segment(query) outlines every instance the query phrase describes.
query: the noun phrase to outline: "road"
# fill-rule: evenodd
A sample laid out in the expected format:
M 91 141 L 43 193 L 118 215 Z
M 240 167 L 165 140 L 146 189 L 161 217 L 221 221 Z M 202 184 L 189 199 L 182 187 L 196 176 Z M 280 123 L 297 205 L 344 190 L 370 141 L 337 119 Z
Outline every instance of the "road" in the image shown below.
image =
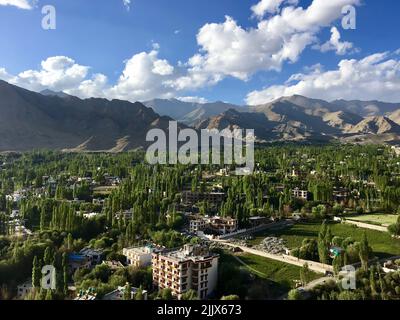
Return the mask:
M 387 227 L 370 224 L 356 221 L 348 220 L 343 221 L 342 219 L 343 223 L 354 225 L 360 228 L 368 229 L 383 232 L 388 232 L 388 228 Z

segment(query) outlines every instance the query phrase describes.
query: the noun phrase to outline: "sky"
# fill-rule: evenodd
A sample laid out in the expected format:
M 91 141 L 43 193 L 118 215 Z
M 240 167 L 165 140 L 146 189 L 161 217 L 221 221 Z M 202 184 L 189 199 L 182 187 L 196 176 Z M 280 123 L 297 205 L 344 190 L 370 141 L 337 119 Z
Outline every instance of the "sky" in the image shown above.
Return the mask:
M 69 93 L 83 98 L 96 97 L 134 101 L 145 101 L 155 98 L 176 98 L 186 101 L 223 101 L 241 105 L 266 103 L 280 97 L 296 94 L 328 100 L 341 99 L 379 100 L 390 102 L 400 102 L 400 45 L 399 40 L 400 20 L 398 16 L 400 4 L 397 0 L 147 0 L 0 0 L 0 79 L 37 92 L 47 89 Z M 355 10 L 355 29 L 346 28 L 342 22 L 349 17 L 349 10 L 343 15 L 342 8 L 352 6 Z

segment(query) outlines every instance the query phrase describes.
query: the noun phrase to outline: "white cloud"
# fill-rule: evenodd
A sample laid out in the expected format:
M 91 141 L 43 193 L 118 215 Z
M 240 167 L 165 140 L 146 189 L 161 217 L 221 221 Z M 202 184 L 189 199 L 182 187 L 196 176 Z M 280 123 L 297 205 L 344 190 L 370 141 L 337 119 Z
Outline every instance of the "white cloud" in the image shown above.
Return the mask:
M 133 55 L 130 59 L 126 61 L 125 67 L 117 83 L 107 90 L 107 96 L 122 99 L 126 99 L 132 101 L 143 101 L 155 98 L 173 98 L 175 91 L 165 83 L 174 78 L 174 68 L 165 60 L 158 59 L 158 50 L 153 49 L 151 52 L 143 52 Z
M 0 0 L 0 5 L 3 6 L 14 6 L 21 9 L 29 10 L 33 9 L 35 1 L 25 0 Z
M 297 5 L 298 1 L 299 0 L 261 0 L 261 1 L 251 7 L 251 9 L 255 17 L 262 18 L 267 13 L 274 13 L 278 12 L 281 5 L 285 2 L 288 4 L 293 5 Z
M 336 27 L 332 27 L 331 30 L 331 39 L 320 46 L 316 44 L 315 48 L 320 50 L 322 52 L 334 51 L 339 55 L 344 55 L 355 51 L 353 44 L 350 42 L 341 42 L 341 35 L 339 31 Z
M 247 29 L 242 27 L 232 18 L 227 16 L 222 23 L 207 23 L 197 33 L 197 43 L 201 49 L 185 62 L 174 66 L 166 60 L 159 57 L 160 46 L 154 42 L 152 50 L 135 54 L 125 62 L 125 68 L 116 83 L 110 84 L 104 74 L 90 74 L 90 68 L 76 63 L 71 58 L 60 56 L 46 59 L 38 70 L 27 70 L 15 76 L 7 74 L 5 70 L 0 73 L 0 77 L 7 78 L 11 82 L 26 88 L 37 91 L 47 88 L 58 91 L 63 91 L 83 97 L 95 96 L 142 101 L 157 98 L 168 98 L 185 95 L 185 91 L 194 90 L 208 86 L 213 86 L 227 77 L 233 77 L 247 82 L 258 71 L 279 71 L 285 63 L 295 63 L 306 48 L 316 43 L 318 34 L 322 28 L 328 27 L 340 17 L 342 7 L 349 4 L 358 5 L 360 0 L 314 0 L 307 8 L 297 7 L 297 1 L 291 0 L 260 1 L 252 10 L 261 18 L 256 27 Z M 336 51 L 341 52 L 349 46 L 336 37 Z M 125 0 L 124 5 L 130 5 L 132 1 Z M 270 13 L 267 18 L 263 18 L 266 13 Z
M 40 70 L 28 70 L 22 72 L 10 80 L 13 83 L 31 90 L 38 91 L 48 88 L 52 89 L 56 91 L 67 90 L 76 88 L 86 77 L 89 71 L 89 67 L 76 64 L 73 59 L 63 56 L 57 56 L 53 57 L 50 57 L 43 61 L 42 61 Z
M 229 76 L 246 81 L 256 72 L 273 70 L 279 71 L 285 62 L 293 63 L 297 61 L 306 47 L 317 42 L 317 35 L 322 28 L 327 27 L 342 16 L 341 10 L 344 5 L 358 5 L 361 0 L 313 0 L 310 6 L 306 8 L 292 6 L 296 2 L 288 1 L 261 2 L 257 5 L 264 3 L 263 10 L 274 8 L 273 3 L 287 5 L 278 13 L 259 22 L 256 28 L 244 29 L 231 17 L 227 16 L 223 23 L 208 23 L 198 31 L 197 40 L 201 50 L 191 58 L 186 64 L 189 72 L 176 80 L 174 86 L 179 89 L 192 89 L 214 84 Z
M 152 72 L 156 74 L 164 76 L 167 75 L 171 75 L 174 71 L 174 67 L 169 64 L 167 60 L 156 60 L 155 62 L 154 60 Z
M 202 97 L 194 96 L 188 96 L 184 97 L 179 97 L 175 98 L 177 99 L 184 102 L 197 103 L 201 103 L 203 104 L 208 102 L 208 100 Z
M 128 12 L 129 10 L 130 12 L 131 0 L 121 0 L 123 1 L 123 4 Z
M 248 94 L 246 102 L 251 105 L 263 104 L 283 96 L 290 96 L 296 94 L 328 100 L 341 99 L 379 100 L 390 102 L 396 102 L 400 101 L 400 59 L 392 54 L 387 52 L 370 55 L 360 60 L 353 59 L 349 60 L 347 59 L 341 60 L 336 70 L 324 71 L 320 68 L 316 68 L 308 73 L 304 74 L 296 74 L 291 77 L 285 85 L 278 85 L 272 86 L 260 91 L 254 91 Z
M 11 81 L 12 77 L 13 76 L 9 75 L 5 68 L 0 68 L 0 79 L 6 81 Z

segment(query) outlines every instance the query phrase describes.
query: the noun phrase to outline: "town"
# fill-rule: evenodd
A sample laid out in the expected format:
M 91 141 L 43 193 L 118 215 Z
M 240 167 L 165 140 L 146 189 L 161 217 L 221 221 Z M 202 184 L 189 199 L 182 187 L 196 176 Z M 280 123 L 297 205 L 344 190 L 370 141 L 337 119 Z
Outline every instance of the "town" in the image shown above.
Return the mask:
M 144 152 L 138 151 L 117 154 L 97 153 L 64 153 L 53 151 L 38 151 L 26 153 L 3 153 L 0 157 L 0 299 L 57 300 L 160 300 L 313 299 L 335 300 L 360 299 L 398 299 L 400 295 L 400 160 L 397 149 L 386 146 L 327 145 L 326 146 L 287 145 L 258 147 L 255 151 L 255 173 L 245 176 L 235 176 L 235 165 L 148 165 L 144 159 Z M 342 287 L 343 268 L 347 266 L 355 267 L 357 287 L 349 290 Z M 42 267 L 51 265 L 55 270 L 55 289 L 42 288 Z

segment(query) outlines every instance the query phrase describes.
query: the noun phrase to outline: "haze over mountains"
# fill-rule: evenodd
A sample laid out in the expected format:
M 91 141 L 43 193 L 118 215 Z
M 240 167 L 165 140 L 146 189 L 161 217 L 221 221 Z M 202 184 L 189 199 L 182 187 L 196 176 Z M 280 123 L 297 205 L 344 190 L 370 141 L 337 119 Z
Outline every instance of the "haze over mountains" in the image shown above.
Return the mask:
M 144 103 L 94 98 L 82 99 L 63 93 L 46 90 L 41 93 L 29 91 L 0 80 L 0 151 L 22 151 L 43 148 L 72 151 L 102 151 L 117 152 L 146 146 L 145 136 L 151 128 L 160 128 L 167 132 L 170 120 L 176 119 L 182 123 L 180 127 L 190 126 L 199 129 L 254 129 L 258 141 L 268 142 L 279 141 L 327 141 L 336 140 L 348 142 L 400 143 L 400 104 L 385 103 L 376 101 L 371 102 L 338 100 L 331 102 L 299 96 L 283 97 L 272 102 L 256 106 L 238 106 L 221 102 L 200 104 L 172 99 L 156 99 Z

